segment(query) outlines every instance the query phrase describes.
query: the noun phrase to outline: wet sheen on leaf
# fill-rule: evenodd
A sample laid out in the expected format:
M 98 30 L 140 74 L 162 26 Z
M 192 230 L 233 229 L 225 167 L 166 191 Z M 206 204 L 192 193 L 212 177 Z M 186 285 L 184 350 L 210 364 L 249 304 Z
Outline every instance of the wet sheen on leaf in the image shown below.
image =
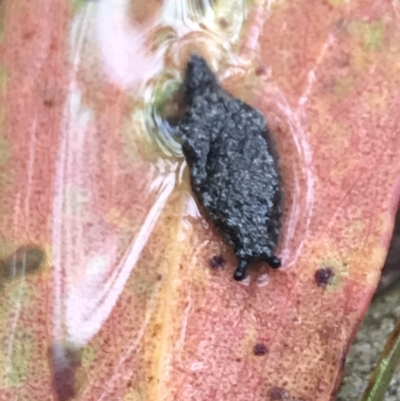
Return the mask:
M 376 287 L 389 242 L 399 193 L 400 149 L 400 25 L 396 3 L 389 1 L 246 1 L 202 3 L 201 11 L 190 1 L 149 2 L 106 0 L 94 1 L 14 0 L 0 6 L 4 38 L 1 44 L 0 171 L 0 253 L 2 281 L 0 311 L 0 394 L 8 399 L 101 400 L 204 401 L 212 399 L 243 401 L 287 400 L 326 401 L 335 395 L 346 353 Z M 184 67 L 193 50 L 204 56 L 224 88 L 263 113 L 280 154 L 285 198 L 282 233 L 277 252 L 283 268 L 274 272 L 262 263 L 250 267 L 246 280 L 239 284 L 231 278 L 237 259 L 194 200 L 180 146 L 159 112 L 166 95 L 182 80 Z M 167 118 L 180 110 L 177 103 L 166 104 Z M 35 251 L 26 260 L 16 250 L 32 247 Z

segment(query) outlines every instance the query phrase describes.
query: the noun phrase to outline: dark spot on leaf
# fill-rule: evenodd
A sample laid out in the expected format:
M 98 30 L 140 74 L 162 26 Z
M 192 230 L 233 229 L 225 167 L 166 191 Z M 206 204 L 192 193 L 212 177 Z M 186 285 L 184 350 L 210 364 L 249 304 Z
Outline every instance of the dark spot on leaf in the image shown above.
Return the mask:
M 267 354 L 268 352 L 268 348 L 265 344 L 261 343 L 257 344 L 253 347 L 253 354 L 257 356 L 263 356 Z
M 315 280 L 318 286 L 325 288 L 329 283 L 330 279 L 335 276 L 334 270 L 330 267 L 324 267 L 320 269 L 318 269 L 315 273 Z
M 39 269 L 43 262 L 45 258 L 45 254 L 43 250 L 37 247 L 33 246 L 22 246 L 13 253 L 5 260 L 0 261 L 0 278 L 7 280 L 12 280 L 25 274 L 33 274 Z
M 263 65 L 259 66 L 255 71 L 255 75 L 258 76 L 265 75 L 266 71 L 267 71 L 265 66 Z
M 343 355 L 340 359 L 340 366 L 341 370 L 344 370 L 345 365 L 346 361 L 346 355 Z
M 45 99 L 47 100 L 43 100 L 45 101 L 43 102 L 45 106 L 50 108 L 53 107 L 54 107 L 55 103 L 53 99 Z
M 222 18 L 219 19 L 219 24 L 222 29 L 224 29 L 228 27 L 228 23 L 226 19 Z
M 346 20 L 343 18 L 339 18 L 338 20 L 334 22 L 334 29 L 339 33 L 347 33 L 347 29 L 346 28 L 348 24 Z
M 349 54 L 345 52 L 341 52 L 336 58 L 335 56 L 335 62 L 337 63 L 338 67 L 345 67 L 349 66 L 350 62 L 350 56 Z
M 76 396 L 76 371 L 81 365 L 81 355 L 78 351 L 65 347 L 60 344 L 54 344 L 50 350 L 50 357 L 53 376 L 53 387 L 58 401 L 68 401 L 72 399 Z
M 286 401 L 287 399 L 287 393 L 283 388 L 277 387 L 272 387 L 272 388 L 268 390 L 267 395 L 269 397 L 268 400 L 271 401 Z
M 223 268 L 226 262 L 224 258 L 222 256 L 218 255 L 217 255 L 210 258 L 209 263 L 210 267 L 214 269 L 219 269 Z
M 25 39 L 28 40 L 32 38 L 35 34 L 35 32 L 33 31 L 29 31 L 27 32 L 23 35 L 24 40 Z

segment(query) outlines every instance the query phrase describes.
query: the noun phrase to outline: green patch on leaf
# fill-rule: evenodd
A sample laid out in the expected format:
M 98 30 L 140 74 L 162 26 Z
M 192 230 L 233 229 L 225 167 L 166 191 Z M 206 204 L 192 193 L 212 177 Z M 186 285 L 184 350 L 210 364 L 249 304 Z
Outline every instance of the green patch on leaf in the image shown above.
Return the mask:
M 0 369 L 1 373 L 0 380 L 0 388 L 10 388 L 19 387 L 25 384 L 27 379 L 32 358 L 34 354 L 34 340 L 33 335 L 29 329 L 24 327 L 17 327 L 17 329 L 2 342 L 3 346 L 0 352 Z
M 88 0 L 70 0 L 70 6 L 71 10 L 75 13 L 80 11 L 81 10 L 86 6 L 88 5 Z
M 370 51 L 377 51 L 381 49 L 384 36 L 385 32 L 385 25 L 381 22 L 372 22 L 374 23 L 367 24 L 367 28 L 365 29 L 364 36 L 364 43 L 366 48 Z
M 172 79 L 168 79 L 157 88 L 154 95 L 153 106 L 155 110 L 163 116 L 168 112 L 169 112 L 171 107 L 170 102 L 174 97 L 182 88 L 182 82 Z
M 374 52 L 378 51 L 382 49 L 383 41 L 385 34 L 385 25 L 383 22 L 379 21 L 370 22 L 358 21 L 349 25 L 349 30 L 350 34 L 360 39 L 362 43 L 364 49 L 369 52 Z
M 29 283 L 23 280 L 17 280 L 7 286 L 7 290 L 5 294 L 6 301 L 5 304 L 5 310 L 10 312 L 11 316 L 9 317 L 11 320 L 14 313 L 15 305 L 18 305 L 20 308 L 32 305 L 32 301 L 33 291 L 31 283 Z
M 91 346 L 87 346 L 83 349 L 82 354 L 82 365 L 84 365 L 84 366 L 91 363 L 96 358 L 98 353 L 97 352 L 95 348 Z

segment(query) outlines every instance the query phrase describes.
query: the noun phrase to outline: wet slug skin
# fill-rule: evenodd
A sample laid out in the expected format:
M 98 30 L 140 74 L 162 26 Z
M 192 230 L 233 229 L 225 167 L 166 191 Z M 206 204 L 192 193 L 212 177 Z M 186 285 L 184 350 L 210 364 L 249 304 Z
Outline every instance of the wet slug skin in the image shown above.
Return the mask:
M 189 168 L 191 185 L 195 198 L 203 207 L 221 234 L 233 249 L 238 259 L 238 265 L 234 275 L 235 280 L 240 281 L 244 279 L 248 265 L 253 262 L 265 261 L 273 268 L 280 268 L 281 262 L 275 253 L 280 234 L 283 206 L 283 195 L 278 163 L 272 148 L 273 142 L 264 117 L 261 113 L 245 103 L 233 97 L 220 86 L 204 59 L 197 55 L 192 55 L 187 65 L 184 89 L 185 112 L 178 126 L 178 134 L 181 140 L 183 152 Z

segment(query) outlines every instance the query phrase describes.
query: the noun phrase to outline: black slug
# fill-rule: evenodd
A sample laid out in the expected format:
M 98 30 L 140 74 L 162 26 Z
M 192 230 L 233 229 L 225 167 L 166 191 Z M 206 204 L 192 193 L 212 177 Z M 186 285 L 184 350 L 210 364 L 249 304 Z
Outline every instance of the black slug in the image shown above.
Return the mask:
M 279 238 L 283 206 L 283 194 L 278 160 L 274 155 L 273 141 L 265 120 L 262 114 L 247 104 L 235 98 L 222 88 L 203 58 L 197 55 L 192 55 L 187 65 L 184 86 L 184 94 L 185 112 L 178 126 L 178 134 L 181 140 L 183 152 L 189 168 L 191 185 L 195 198 L 203 207 L 221 234 L 234 250 L 238 260 L 238 266 L 234 274 L 234 279 L 240 282 L 245 276 L 249 263 L 261 261 L 265 261 L 273 268 L 279 268 L 282 261 L 274 254 Z

